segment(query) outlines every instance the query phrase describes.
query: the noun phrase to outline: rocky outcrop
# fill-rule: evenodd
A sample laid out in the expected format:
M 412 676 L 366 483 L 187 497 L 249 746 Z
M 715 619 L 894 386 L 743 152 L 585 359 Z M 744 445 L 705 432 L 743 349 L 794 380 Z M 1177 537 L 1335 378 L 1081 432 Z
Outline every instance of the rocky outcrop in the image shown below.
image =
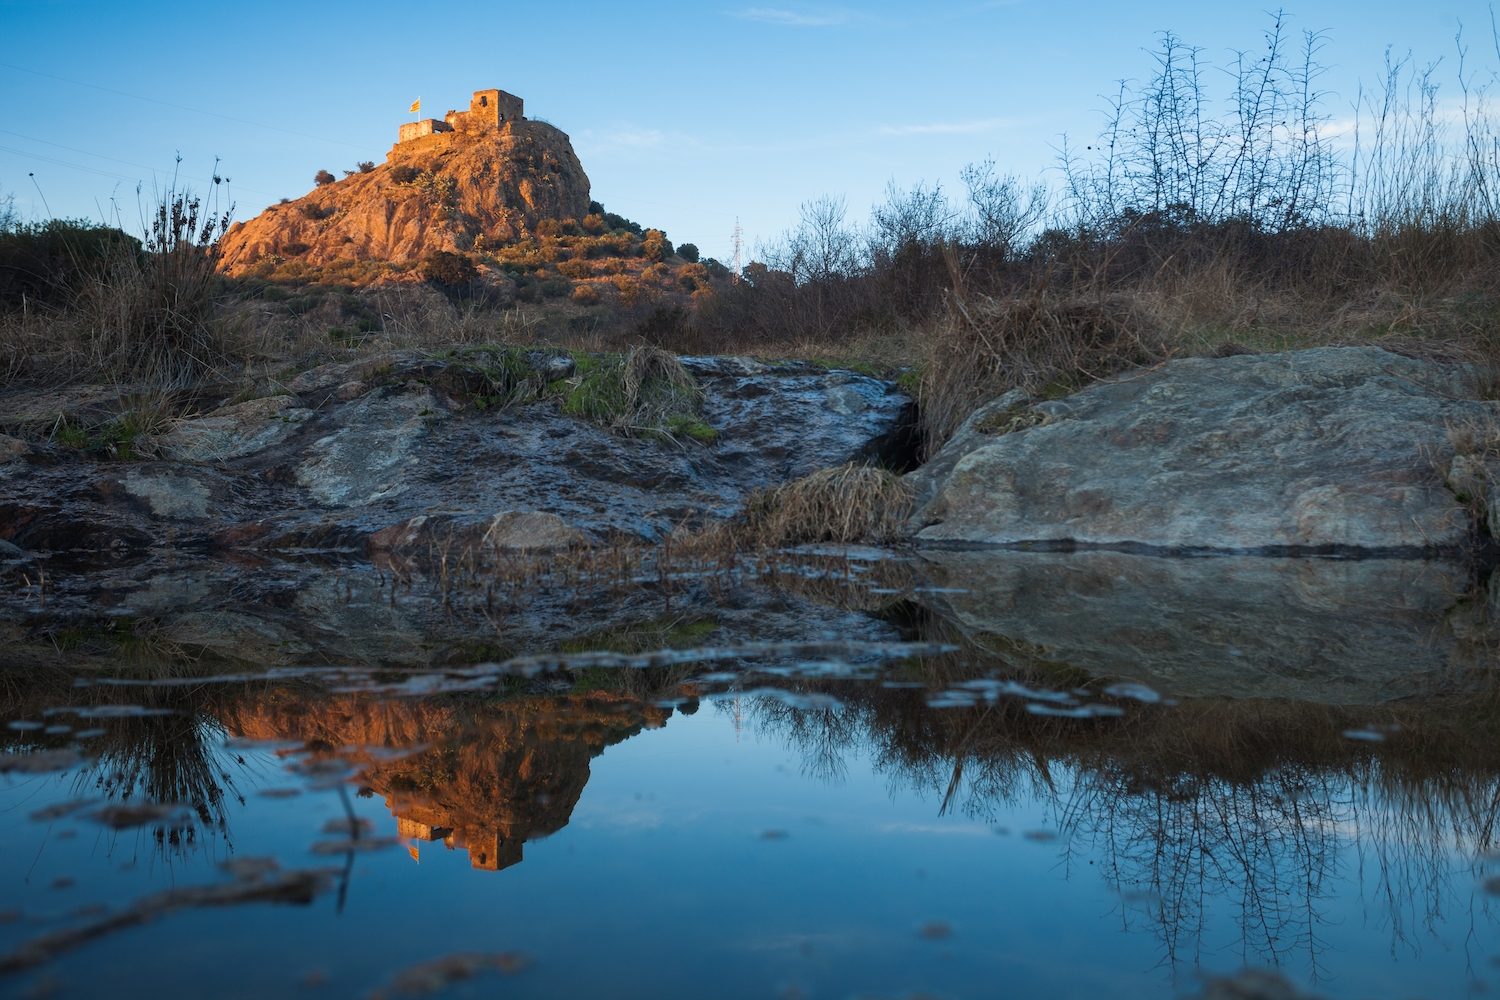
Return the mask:
M 1183 550 L 1279 551 L 1410 550 L 1456 547 L 1464 541 L 1470 521 L 1443 483 L 1450 424 L 1495 419 L 1496 403 L 1474 399 L 1471 373 L 1462 367 L 1415 360 L 1372 347 L 1319 349 L 1281 354 L 1187 359 L 1088 388 L 1064 399 L 1036 403 L 1014 392 L 977 411 L 933 460 L 914 475 L 919 503 L 908 527 L 918 543 L 1071 543 Z
M 436 134 L 396 145 L 381 166 L 320 187 L 299 199 L 270 207 L 251 221 L 233 224 L 221 244 L 224 271 L 232 275 L 244 274 L 268 256 L 320 265 L 338 259 L 398 261 L 418 260 L 435 250 L 454 252 L 511 243 L 533 234 L 541 220 L 583 219 L 588 212 L 590 184 L 566 134 L 542 121 L 517 120 L 494 127 Z
M 436 542 L 510 549 L 550 549 L 619 535 L 650 541 L 683 522 L 731 516 L 750 491 L 859 458 L 892 458 L 910 426 L 911 401 L 886 381 L 802 365 L 767 366 L 745 359 L 683 359 L 701 389 L 700 419 L 716 436 L 709 444 L 690 437 L 627 436 L 562 411 L 556 399 L 508 407 L 493 405 L 473 385 L 475 366 L 410 354 L 325 366 L 283 380 L 282 394 L 223 406 L 179 423 L 155 441 L 156 459 L 144 462 L 86 462 L 64 448 L 42 445 L 14 454 L 0 501 L 0 539 L 35 551 L 136 550 L 164 545 L 203 549 L 359 549 L 427 551 Z M 558 354 L 542 352 L 534 359 L 538 368 L 556 368 Z

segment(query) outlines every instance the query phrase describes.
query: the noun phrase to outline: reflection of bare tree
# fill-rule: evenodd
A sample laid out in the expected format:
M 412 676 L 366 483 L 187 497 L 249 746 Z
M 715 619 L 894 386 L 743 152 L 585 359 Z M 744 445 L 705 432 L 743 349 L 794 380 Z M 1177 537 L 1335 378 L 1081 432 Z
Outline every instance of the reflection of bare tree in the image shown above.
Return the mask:
M 1492 847 L 1500 798 L 1500 763 L 1485 697 L 1473 692 L 1446 702 L 1382 709 L 1388 721 L 1401 720 L 1401 730 L 1379 745 L 1346 739 L 1343 730 L 1368 725 L 1373 711 L 1280 702 L 1214 702 L 1132 709 L 1121 719 L 1067 720 L 1034 716 L 1013 700 L 961 709 L 928 710 L 925 691 L 822 683 L 817 690 L 838 695 L 842 707 L 810 709 L 772 698 L 753 702 L 746 711 L 752 725 L 785 739 L 818 775 L 842 774 L 841 754 L 866 752 L 895 785 L 933 796 L 938 808 L 985 820 L 1026 799 L 1042 801 L 1066 836 L 1066 852 L 1092 851 L 1107 883 L 1121 895 L 1120 921 L 1158 937 L 1164 965 L 1197 964 L 1212 919 L 1227 910 L 1237 931 L 1240 957 L 1251 964 L 1302 965 L 1317 979 L 1335 890 L 1346 877 L 1364 888 L 1365 919 L 1389 931 L 1392 947 L 1418 953 L 1441 922 L 1457 911 L 1489 920 L 1489 903 L 1475 892 L 1475 858 Z
M 1294 953 L 1305 953 L 1316 977 L 1325 905 L 1340 862 L 1343 782 L 1311 769 L 1289 766 L 1248 785 L 1215 777 L 1180 776 L 1174 781 L 1147 785 L 1127 773 L 1070 768 L 1071 786 L 1056 804 L 1071 845 L 1098 848 L 1104 876 L 1126 901 L 1145 904 L 1141 909 L 1122 905 L 1121 918 L 1130 926 L 1144 909 L 1150 929 L 1161 938 L 1165 961 L 1197 964 L 1211 900 L 1223 901 L 1235 912 L 1242 960 L 1284 966 Z

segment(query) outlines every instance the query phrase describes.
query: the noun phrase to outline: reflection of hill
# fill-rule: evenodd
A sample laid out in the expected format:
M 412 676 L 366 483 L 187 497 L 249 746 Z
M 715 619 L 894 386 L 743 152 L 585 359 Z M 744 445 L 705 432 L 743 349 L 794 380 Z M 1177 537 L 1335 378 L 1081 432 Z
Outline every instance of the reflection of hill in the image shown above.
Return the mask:
M 648 728 L 660 727 L 671 712 L 617 693 L 601 692 L 502 701 L 378 700 L 362 696 L 301 694 L 283 690 L 232 702 L 219 713 L 227 729 L 252 739 L 296 739 L 334 751 L 359 747 L 341 755 L 366 766 L 364 786 L 384 797 L 404 836 L 443 841 L 448 848 L 466 847 L 474 867 L 495 870 L 520 862 L 525 840 L 551 834 L 566 825 L 589 777 L 589 760 L 605 748 Z M 380 751 L 423 746 L 432 746 L 411 756 L 382 762 Z

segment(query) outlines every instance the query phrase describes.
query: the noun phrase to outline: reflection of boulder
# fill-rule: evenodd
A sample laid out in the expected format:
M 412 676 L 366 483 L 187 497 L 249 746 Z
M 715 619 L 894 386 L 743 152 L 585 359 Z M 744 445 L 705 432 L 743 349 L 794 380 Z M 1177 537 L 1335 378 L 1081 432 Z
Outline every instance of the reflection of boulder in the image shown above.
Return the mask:
M 958 591 L 934 595 L 936 610 L 976 640 L 995 635 L 1037 649 L 1040 656 L 1104 675 L 1133 677 L 1186 697 L 1283 697 L 1334 704 L 1374 704 L 1427 687 L 1448 663 L 1443 614 L 1461 588 L 1460 568 L 1454 563 L 1407 560 L 1320 560 L 1243 557 L 1175 559 L 1110 552 L 938 552 L 922 554 L 933 582 Z
M 525 840 L 552 834 L 566 825 L 589 777 L 590 758 L 645 728 L 658 728 L 672 712 L 609 692 L 498 702 L 374 700 L 357 696 L 302 697 L 277 690 L 258 700 L 247 699 L 222 709 L 221 719 L 232 732 L 252 739 L 296 739 L 315 745 L 372 748 L 346 755 L 366 766 L 364 785 L 381 794 L 398 822 L 399 835 L 467 849 L 474 867 L 495 870 L 520 862 Z M 431 749 L 383 764 L 375 748 L 397 749 L 431 743 Z

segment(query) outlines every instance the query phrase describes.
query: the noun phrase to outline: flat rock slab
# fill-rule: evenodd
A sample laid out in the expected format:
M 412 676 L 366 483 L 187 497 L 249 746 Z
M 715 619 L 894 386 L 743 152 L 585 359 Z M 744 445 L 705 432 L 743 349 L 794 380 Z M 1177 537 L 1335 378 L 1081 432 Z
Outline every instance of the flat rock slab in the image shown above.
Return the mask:
M 1179 360 L 1148 372 L 1091 387 L 1065 399 L 1032 405 L 1015 393 L 978 410 L 933 460 L 913 475 L 919 503 L 909 528 L 918 543 L 982 543 L 1071 542 L 1093 545 L 1241 551 L 1416 550 L 1456 547 L 1464 541 L 1470 522 L 1442 481 L 1441 468 L 1451 454 L 1446 427 L 1456 422 L 1493 420 L 1497 404 L 1473 398 L 1471 373 L 1462 367 L 1418 361 L 1373 347 L 1317 349 L 1279 354 Z
M 1428 690 L 1452 678 L 1459 629 L 1451 621 L 1455 599 L 1464 584 L 1458 564 L 1447 560 L 1362 559 L 1353 560 L 1239 556 L 1173 558 L 1105 551 L 1063 553 L 936 551 L 922 554 L 922 571 L 932 581 L 935 610 L 976 643 L 1042 664 L 1066 665 L 1098 676 L 1136 680 L 1176 697 L 1286 698 L 1332 704 L 1376 704 Z
M 312 413 L 292 396 L 269 396 L 219 408 L 210 416 L 176 422 L 175 426 L 156 440 L 161 456 L 171 460 L 189 462 L 215 462 L 244 456 L 265 449 L 289 436 L 297 424 L 308 418 Z

